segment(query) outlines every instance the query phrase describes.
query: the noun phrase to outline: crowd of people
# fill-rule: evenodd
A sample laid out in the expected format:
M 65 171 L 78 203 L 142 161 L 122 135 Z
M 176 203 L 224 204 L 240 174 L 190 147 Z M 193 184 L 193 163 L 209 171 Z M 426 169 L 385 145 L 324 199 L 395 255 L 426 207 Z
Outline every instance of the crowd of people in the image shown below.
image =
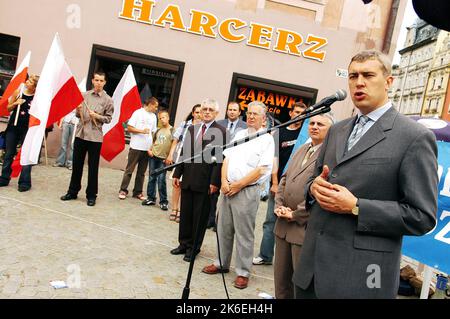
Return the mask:
M 126 200 L 132 175 L 136 171 L 132 196 L 140 200 L 144 206 L 157 205 L 156 187 L 158 188 L 160 209 L 169 210 L 165 171 L 157 175 L 151 173 L 173 163 L 179 163 L 169 174 L 173 186 L 169 219 L 179 223 L 178 246 L 169 253 L 182 256 L 189 263 L 200 252 L 206 228 L 214 228 L 218 236 L 217 259 L 201 271 L 209 275 L 229 272 L 235 245 L 235 287 L 241 289 L 248 287 L 253 265 L 274 264 L 275 298 L 395 298 L 398 287 L 402 236 L 407 235 L 423 235 L 433 228 L 436 222 L 437 192 L 437 152 L 434 133 L 398 113 L 388 99 L 387 92 L 393 81 L 389 61 L 378 51 L 363 51 L 354 56 L 349 65 L 349 91 L 358 114 L 337 124 L 332 112 L 311 116 L 307 125 L 309 140 L 298 149 L 293 150 L 304 122 L 299 121 L 272 133 L 260 134 L 244 143 L 223 150 L 222 145 L 264 132 L 267 108 L 261 101 L 250 102 L 246 111 L 246 121 L 242 120 L 240 104 L 232 102 L 227 105 L 225 120 L 216 120 L 220 110 L 219 103 L 213 99 L 206 99 L 193 107 L 186 119 L 175 129 L 170 124 L 167 110 L 158 110 L 158 99 L 148 98 L 142 108 L 134 112 L 126 126 L 131 136 L 128 160 L 118 194 L 120 200 Z M 88 185 L 86 191 L 87 205 L 95 206 L 98 189 L 98 169 L 102 137 L 102 124 L 110 122 L 113 111 L 112 100 L 103 89 L 106 82 L 105 74 L 97 71 L 92 79 L 93 89 L 84 93 L 85 102 L 62 120 L 63 135 L 61 148 L 55 166 L 73 169 L 67 193 L 60 198 L 65 201 L 76 199 L 80 190 L 84 161 L 88 153 Z M 31 75 L 21 96 L 16 94 L 8 106 L 11 113 L 6 135 L 6 154 L 0 179 L 0 186 L 9 185 L 11 165 L 16 149 L 26 135 L 29 104 L 39 78 Z M 270 191 L 259 253 L 254 255 L 256 217 L 261 197 L 260 188 L 270 180 Z M 31 189 L 31 166 L 23 167 L 19 183 L 19 192 Z M 291 120 L 305 113 L 306 105 L 298 101 L 290 110 Z M 149 175 L 146 197 L 142 191 L 147 167 Z M 371 278 L 373 265 L 379 266 L 380 272 Z

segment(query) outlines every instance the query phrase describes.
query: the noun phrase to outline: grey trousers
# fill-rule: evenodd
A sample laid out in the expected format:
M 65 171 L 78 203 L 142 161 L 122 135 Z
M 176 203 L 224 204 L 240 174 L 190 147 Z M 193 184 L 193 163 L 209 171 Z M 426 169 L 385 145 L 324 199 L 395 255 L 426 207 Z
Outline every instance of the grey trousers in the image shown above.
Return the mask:
M 275 235 L 276 244 L 274 268 L 274 273 L 275 293 L 276 299 L 294 299 L 295 295 L 295 288 L 292 279 L 293 274 L 297 265 L 302 246 L 290 243 L 283 239 Z
M 232 256 L 234 240 L 236 237 L 236 250 L 235 263 L 236 273 L 238 276 L 249 277 L 251 271 L 254 248 L 254 235 L 256 216 L 260 200 L 259 187 L 257 185 L 244 188 L 237 194 L 231 197 L 220 195 L 218 204 L 217 221 L 217 232 L 219 239 L 219 250 L 222 263 L 222 268 L 229 269 Z M 219 258 L 213 263 L 220 268 Z
M 146 151 L 135 150 L 130 148 L 128 156 L 128 162 L 123 177 L 121 185 L 120 190 L 128 193 L 128 188 L 134 169 L 138 166 L 135 179 L 135 183 L 133 191 L 133 196 L 136 196 L 142 193 L 143 189 L 143 185 L 146 171 L 148 166 L 148 155 Z

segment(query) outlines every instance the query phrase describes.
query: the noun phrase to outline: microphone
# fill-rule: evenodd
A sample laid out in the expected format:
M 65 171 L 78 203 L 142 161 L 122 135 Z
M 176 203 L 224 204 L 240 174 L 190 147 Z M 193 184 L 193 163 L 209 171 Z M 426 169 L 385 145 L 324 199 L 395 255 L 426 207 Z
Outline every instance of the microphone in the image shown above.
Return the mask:
M 344 100 L 347 96 L 347 92 L 343 89 L 339 89 L 335 94 L 329 96 L 322 99 L 322 100 L 315 104 L 307 108 L 302 114 L 310 113 L 311 112 L 320 108 L 324 106 L 329 106 L 335 102 Z

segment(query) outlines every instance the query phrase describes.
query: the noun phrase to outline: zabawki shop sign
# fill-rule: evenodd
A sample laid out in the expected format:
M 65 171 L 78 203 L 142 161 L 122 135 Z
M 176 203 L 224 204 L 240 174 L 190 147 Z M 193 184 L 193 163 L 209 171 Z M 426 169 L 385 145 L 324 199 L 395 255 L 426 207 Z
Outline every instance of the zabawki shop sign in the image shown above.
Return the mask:
M 237 18 L 228 18 L 221 20 L 212 13 L 194 9 L 190 9 L 190 20 L 187 24 L 182 17 L 182 10 L 178 5 L 172 4 L 168 4 L 159 15 L 156 16 L 154 8 L 158 6 L 157 1 L 143 0 L 123 0 L 122 9 L 119 15 L 120 18 L 155 26 L 162 27 L 169 25 L 169 29 L 191 33 L 210 38 L 216 38 L 219 36 L 225 40 L 234 43 L 245 42 L 246 45 L 250 46 L 306 58 L 322 62 L 325 59 L 326 53 L 323 49 L 329 41 L 325 38 L 311 34 L 305 36 L 294 31 L 261 24 L 254 22 L 247 22 Z

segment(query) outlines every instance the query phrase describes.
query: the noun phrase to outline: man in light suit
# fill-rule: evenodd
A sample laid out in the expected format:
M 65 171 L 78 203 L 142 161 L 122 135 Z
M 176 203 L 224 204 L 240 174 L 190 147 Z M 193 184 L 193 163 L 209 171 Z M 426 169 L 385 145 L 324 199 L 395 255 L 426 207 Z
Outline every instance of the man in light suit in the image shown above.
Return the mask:
M 236 102 L 233 101 L 228 104 L 226 114 L 227 112 L 227 118 L 222 120 L 217 121 L 217 124 L 221 125 L 223 127 L 228 131 L 230 135 L 230 139 L 233 139 L 236 133 L 241 130 L 246 129 L 247 129 L 247 123 L 241 120 L 240 118 L 241 112 L 240 105 Z
M 327 135 L 316 163 L 314 174 L 305 188 L 307 195 L 307 209 L 312 205 L 304 243 L 293 278 L 297 298 L 395 298 L 398 290 L 402 239 L 404 235 L 422 235 L 434 228 L 436 222 L 437 196 L 437 148 L 434 135 L 431 131 L 397 112 L 388 99 L 387 92 L 393 80 L 390 71 L 390 64 L 386 57 L 377 51 L 363 51 L 352 58 L 349 67 L 349 87 L 352 100 L 358 110 L 358 115 L 333 126 Z
M 312 142 L 305 144 L 298 149 L 293 156 L 286 172 L 281 178 L 275 198 L 275 209 L 272 213 L 276 216 L 274 231 L 276 244 L 274 271 L 275 295 L 276 299 L 293 299 L 295 291 L 292 278 L 304 240 L 307 222 L 309 217 L 309 213 L 305 208 L 305 193 L 297 191 L 303 189 L 313 173 L 315 164 L 323 142 L 329 129 L 334 123 L 334 117 L 329 113 L 321 115 L 316 115 L 310 119 L 308 127 L 308 132 Z

